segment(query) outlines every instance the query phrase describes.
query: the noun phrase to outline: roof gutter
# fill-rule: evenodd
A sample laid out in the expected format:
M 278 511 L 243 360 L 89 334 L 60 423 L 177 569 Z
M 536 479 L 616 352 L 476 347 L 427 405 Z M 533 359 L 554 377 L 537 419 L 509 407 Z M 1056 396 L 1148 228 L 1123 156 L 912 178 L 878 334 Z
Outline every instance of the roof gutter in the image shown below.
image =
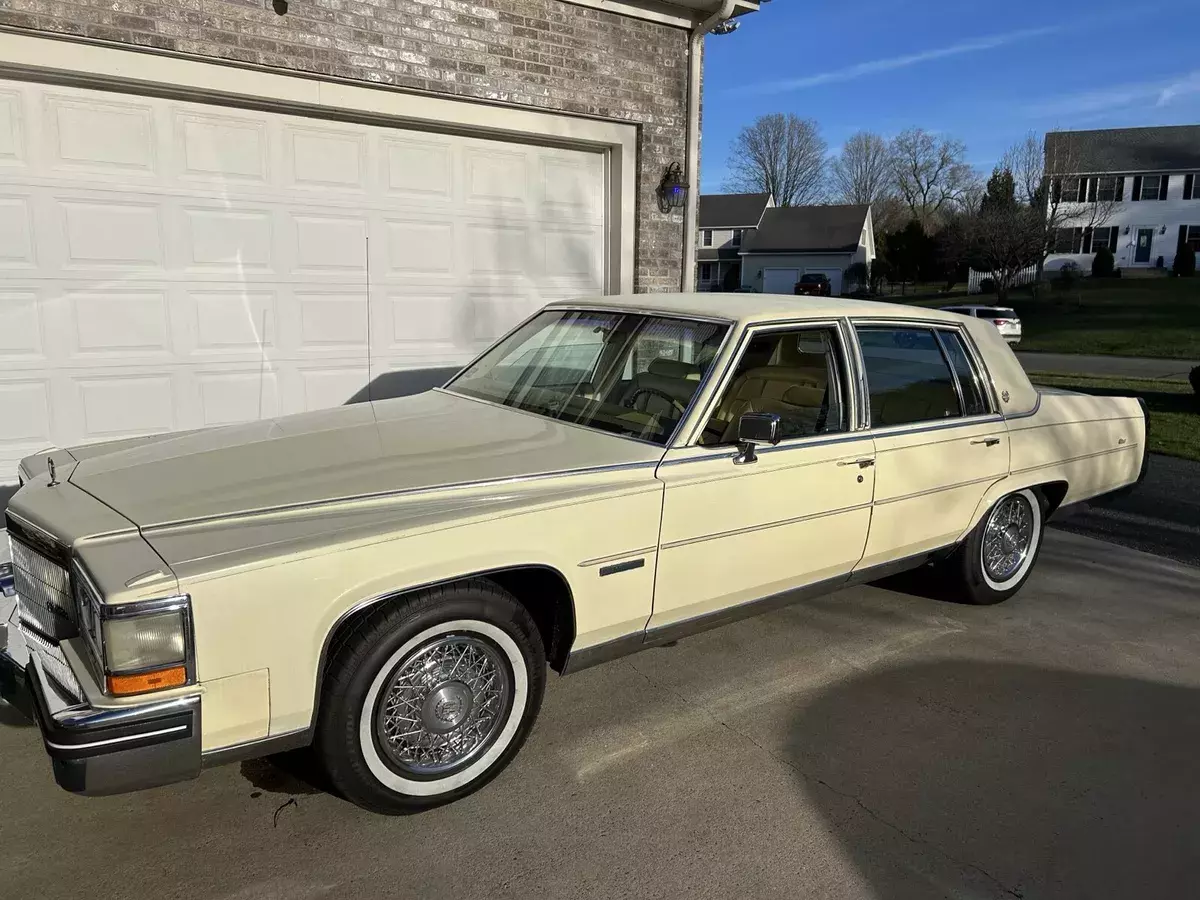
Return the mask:
M 684 222 L 684 253 L 681 277 L 681 291 L 694 291 L 696 276 L 696 248 L 698 236 L 699 177 L 700 101 L 703 40 L 705 35 L 720 23 L 729 19 L 735 10 L 736 0 L 722 0 L 721 6 L 709 16 L 698 23 L 690 33 L 689 50 L 686 164 L 685 182 L 688 186 Z

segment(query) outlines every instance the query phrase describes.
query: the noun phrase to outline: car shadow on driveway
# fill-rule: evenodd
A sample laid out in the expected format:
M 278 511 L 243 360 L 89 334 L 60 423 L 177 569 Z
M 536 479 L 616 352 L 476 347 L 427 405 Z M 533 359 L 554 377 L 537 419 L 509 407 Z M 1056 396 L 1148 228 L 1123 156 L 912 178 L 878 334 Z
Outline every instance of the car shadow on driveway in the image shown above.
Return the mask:
M 878 897 L 963 896 L 1176 898 L 1193 895 L 1200 880 L 1200 829 L 1195 826 L 1200 777 L 1195 755 L 1200 741 L 1200 690 L 1130 678 L 1082 674 L 1017 664 L 947 660 L 882 669 L 836 685 L 803 708 L 787 736 L 786 759 Z

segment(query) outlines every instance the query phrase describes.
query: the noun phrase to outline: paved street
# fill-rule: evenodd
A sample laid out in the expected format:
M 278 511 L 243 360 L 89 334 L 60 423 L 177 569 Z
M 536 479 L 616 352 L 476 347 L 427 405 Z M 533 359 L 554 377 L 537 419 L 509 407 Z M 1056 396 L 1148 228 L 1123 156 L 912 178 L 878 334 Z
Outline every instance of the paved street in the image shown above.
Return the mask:
M 1000 608 L 969 608 L 873 586 L 842 592 L 551 683 L 539 725 L 515 765 L 481 793 L 461 803 L 416 816 L 391 819 L 369 815 L 296 779 L 304 761 L 258 762 L 208 771 L 197 781 L 139 795 L 85 800 L 57 791 L 33 729 L 0 725 L 0 866 L 4 896 L 215 900 L 331 897 L 614 897 L 1033 898 L 1190 897 L 1200 876 L 1200 832 L 1194 826 L 1200 713 L 1200 570 L 1056 531 L 1026 592 Z
M 1048 353 L 1025 351 L 1016 354 L 1027 372 L 1071 374 L 1087 374 L 1117 377 L 1156 379 L 1187 382 L 1190 370 L 1200 362 L 1174 359 Z

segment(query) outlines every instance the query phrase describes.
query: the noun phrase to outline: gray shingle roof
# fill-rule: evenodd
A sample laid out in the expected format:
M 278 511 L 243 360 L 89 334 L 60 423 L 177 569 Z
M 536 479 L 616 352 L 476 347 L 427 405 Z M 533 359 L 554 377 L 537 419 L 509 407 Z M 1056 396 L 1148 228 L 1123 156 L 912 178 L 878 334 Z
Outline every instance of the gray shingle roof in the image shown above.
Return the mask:
M 701 195 L 700 199 L 698 217 L 700 228 L 719 228 L 752 227 L 757 225 L 769 199 L 769 193 L 757 194 L 719 194 Z
M 1080 131 L 1048 132 L 1045 139 L 1047 170 L 1052 174 L 1128 173 L 1200 169 L 1200 125 L 1189 125 Z
M 743 251 L 749 253 L 776 252 L 843 252 L 855 250 L 858 246 L 869 207 L 865 205 L 829 205 L 769 209 L 765 212 L 762 223 L 757 232 L 746 241 Z

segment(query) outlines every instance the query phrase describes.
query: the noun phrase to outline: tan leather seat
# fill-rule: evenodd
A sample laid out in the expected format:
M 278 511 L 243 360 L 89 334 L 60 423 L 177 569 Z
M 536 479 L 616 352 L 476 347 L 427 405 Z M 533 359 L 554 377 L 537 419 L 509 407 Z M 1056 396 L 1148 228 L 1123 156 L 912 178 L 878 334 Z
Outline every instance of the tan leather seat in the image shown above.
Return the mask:
M 884 426 L 904 424 L 914 422 L 942 419 L 959 414 L 959 406 L 957 397 L 952 386 L 943 382 L 925 381 L 910 384 L 899 390 L 871 396 L 871 414 L 873 426 Z

